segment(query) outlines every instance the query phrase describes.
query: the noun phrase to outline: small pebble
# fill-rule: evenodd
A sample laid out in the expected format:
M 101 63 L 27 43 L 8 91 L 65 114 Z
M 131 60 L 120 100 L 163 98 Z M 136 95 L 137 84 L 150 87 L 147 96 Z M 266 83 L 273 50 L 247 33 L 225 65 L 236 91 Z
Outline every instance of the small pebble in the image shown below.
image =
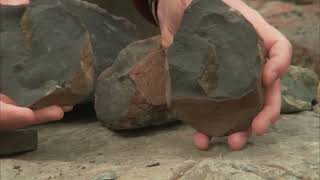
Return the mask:
M 116 180 L 117 178 L 115 173 L 113 172 L 107 172 L 103 174 L 98 176 L 98 177 L 94 179 L 96 180 Z
M 152 163 L 148 163 L 145 167 L 152 167 L 159 166 L 161 164 L 158 162 L 150 162 Z
M 16 165 L 12 168 L 15 169 L 20 169 L 22 167 L 18 165 Z

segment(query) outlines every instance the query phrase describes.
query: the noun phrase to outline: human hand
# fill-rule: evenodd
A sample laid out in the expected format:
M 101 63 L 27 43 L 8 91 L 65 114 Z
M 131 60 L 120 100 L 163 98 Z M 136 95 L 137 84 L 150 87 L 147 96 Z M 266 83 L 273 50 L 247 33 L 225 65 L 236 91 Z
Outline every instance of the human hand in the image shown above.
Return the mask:
M 263 40 L 265 48 L 268 53 L 268 60 L 264 68 L 263 77 L 263 81 L 266 91 L 264 108 L 256 117 L 253 121 L 251 126 L 247 131 L 239 132 L 229 135 L 228 141 L 229 146 L 234 150 L 241 150 L 246 144 L 248 139 L 252 132 L 259 136 L 264 134 L 272 124 L 276 122 L 280 116 L 281 102 L 281 88 L 280 79 L 287 69 L 291 62 L 292 48 L 290 42 L 278 31 L 264 20 L 260 14 L 248 6 L 240 0 L 224 0 L 224 2 L 241 13 L 254 27 Z M 191 4 L 192 0 L 159 0 L 158 15 L 162 37 L 162 46 L 167 48 L 172 44 L 174 36 L 180 26 L 180 25 L 185 9 Z M 210 140 L 210 137 L 200 132 L 195 132 L 194 139 L 195 144 L 199 149 L 204 150 L 208 149 Z
M 29 4 L 29 0 L 0 0 L 0 5 L 14 5 L 12 6 L 17 5 L 24 5 Z
M 65 112 L 71 111 L 73 107 L 67 106 L 62 108 L 58 106 L 52 106 L 38 110 L 33 110 L 29 108 L 16 106 L 14 101 L 7 96 L 2 94 L 0 94 L 0 130 L 9 130 L 26 127 L 27 126 L 37 124 L 53 121 L 59 120 L 63 118 Z

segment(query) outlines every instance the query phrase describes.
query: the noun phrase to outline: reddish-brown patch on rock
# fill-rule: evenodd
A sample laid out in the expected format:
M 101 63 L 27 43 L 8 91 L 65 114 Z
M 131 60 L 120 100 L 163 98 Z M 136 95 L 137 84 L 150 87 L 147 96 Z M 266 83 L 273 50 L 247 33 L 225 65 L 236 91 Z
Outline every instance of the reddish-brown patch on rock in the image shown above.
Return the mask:
M 158 49 L 153 51 L 134 67 L 129 73 L 130 78 L 134 81 L 137 89 L 146 100 L 146 102 L 152 105 L 162 105 L 166 104 L 165 88 L 166 84 L 165 59 L 165 54 L 163 50 Z

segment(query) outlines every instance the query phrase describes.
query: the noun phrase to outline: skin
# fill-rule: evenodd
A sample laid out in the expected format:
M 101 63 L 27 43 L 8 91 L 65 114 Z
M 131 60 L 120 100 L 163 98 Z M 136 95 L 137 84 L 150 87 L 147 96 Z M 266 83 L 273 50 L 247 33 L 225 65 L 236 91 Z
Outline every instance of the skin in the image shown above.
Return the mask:
M 264 108 L 253 121 L 251 128 L 245 131 L 232 134 L 228 137 L 228 143 L 231 149 L 236 150 L 240 150 L 244 148 L 250 135 L 253 133 L 256 135 L 260 136 L 267 132 L 268 128 L 279 119 L 281 106 L 281 88 L 280 79 L 287 70 L 291 62 L 292 48 L 290 43 L 283 34 L 282 34 L 272 26 L 266 22 L 260 14 L 240 0 L 224 0 L 224 2 L 241 13 L 254 27 L 264 42 L 264 45 L 268 53 L 268 61 L 264 67 L 263 78 L 263 82 L 266 89 L 265 103 Z M 167 48 L 172 44 L 173 38 L 178 29 L 185 10 L 190 5 L 193 0 L 159 0 L 158 14 L 162 37 L 162 46 Z M 201 150 L 207 150 L 209 147 L 211 137 L 208 136 L 200 132 L 196 132 L 194 136 L 194 144 Z
M 253 121 L 252 125 L 248 130 L 231 134 L 228 138 L 228 143 L 231 149 L 235 150 L 239 150 L 243 149 L 252 133 L 260 136 L 267 132 L 268 128 L 279 119 L 281 106 L 281 90 L 280 79 L 286 71 L 291 62 L 292 48 L 290 43 L 283 34 L 282 34 L 272 26 L 266 22 L 260 14 L 240 0 L 224 0 L 224 2 L 241 13 L 254 27 L 264 42 L 264 46 L 268 52 L 268 59 L 269 59 L 264 68 L 263 77 L 263 82 L 266 89 L 265 105 L 264 108 Z M 55 106 L 36 111 L 33 111 L 27 108 L 18 107 L 14 105 L 14 102 L 2 94 L 0 102 L 1 108 L 0 127 L 6 127 L 13 128 L 18 127 L 60 119 L 63 117 L 63 109 Z M 167 48 L 172 44 L 174 36 L 180 26 L 180 23 L 186 8 L 191 4 L 192 0 L 159 0 L 158 15 L 160 24 L 162 39 L 162 47 Z M 207 150 L 209 147 L 211 137 L 199 132 L 194 133 L 194 141 L 197 148 L 201 150 Z M 28 4 L 30 0 L 0 0 L 0 5 L 11 5 Z M 72 108 L 68 107 L 64 110 L 69 110 Z

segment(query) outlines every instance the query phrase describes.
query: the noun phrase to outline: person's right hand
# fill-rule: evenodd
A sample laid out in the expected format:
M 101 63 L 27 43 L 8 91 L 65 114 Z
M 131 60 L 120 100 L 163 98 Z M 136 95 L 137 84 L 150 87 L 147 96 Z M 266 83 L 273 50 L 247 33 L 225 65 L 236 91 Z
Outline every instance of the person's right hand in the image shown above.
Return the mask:
M 0 0 L 0 5 L 24 5 L 29 4 L 29 0 Z
M 37 124 L 53 121 L 59 120 L 63 118 L 65 112 L 71 111 L 72 107 L 68 106 L 64 107 L 54 106 L 52 106 L 38 110 L 33 110 L 29 108 L 16 106 L 15 102 L 7 96 L 2 94 L 0 94 L 0 130 L 9 130 L 26 127 L 27 126 Z

